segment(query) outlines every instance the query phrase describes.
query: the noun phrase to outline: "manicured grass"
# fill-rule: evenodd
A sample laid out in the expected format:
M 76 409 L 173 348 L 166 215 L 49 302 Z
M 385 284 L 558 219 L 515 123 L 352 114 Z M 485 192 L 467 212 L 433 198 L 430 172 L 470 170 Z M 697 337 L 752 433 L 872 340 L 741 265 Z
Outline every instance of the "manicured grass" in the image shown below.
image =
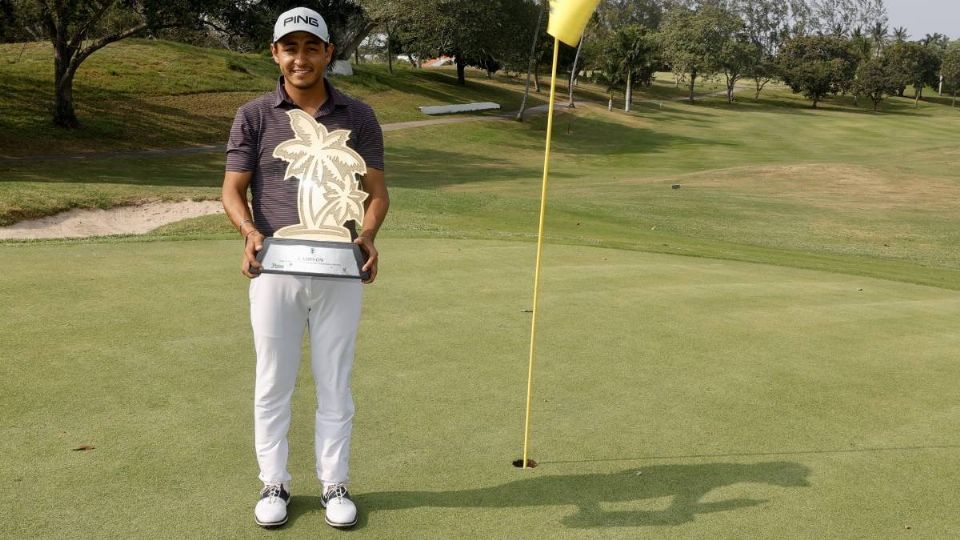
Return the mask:
M 894 98 L 882 114 L 866 114 L 847 98 L 832 99 L 816 111 L 784 89 L 772 87 L 759 102 L 706 97 L 693 106 L 664 99 L 684 93 L 662 80 L 640 95 L 663 103 L 640 103 L 630 116 L 585 103 L 556 117 L 535 390 L 532 471 L 517 471 L 509 463 L 520 456 L 532 272 L 545 120 L 471 122 L 387 133 L 387 172 L 394 206 L 378 243 L 383 254 L 380 281 L 367 289 L 354 386 L 358 405 L 352 483 L 363 512 L 357 535 L 381 538 L 696 537 L 956 537 L 960 521 L 949 509 L 960 477 L 956 351 L 960 318 L 960 185 L 957 110 Z M 252 348 L 237 236 L 219 215 L 171 224 L 146 236 L 58 242 L 0 243 L 0 255 L 8 264 L 0 288 L 9 316 L 0 321 L 0 408 L 0 480 L 7 488 L 0 497 L 10 535 L 32 537 L 261 537 L 250 516 L 257 489 L 251 443 Z M 273 85 L 274 67 L 264 55 L 241 56 L 161 42 L 129 41 L 100 52 L 85 65 L 77 100 L 89 132 L 65 135 L 41 126 L 46 51 L 0 46 L 0 59 L 19 76 L 0 75 L 0 154 L 25 155 L 222 143 L 236 105 Z M 124 155 L 72 161 L 0 161 L 0 224 L 73 207 L 107 207 L 151 198 L 216 198 L 223 174 L 220 152 L 168 156 Z M 453 86 L 450 73 L 365 66 L 343 87 L 373 103 L 385 122 L 416 118 L 415 105 L 482 99 L 518 104 L 521 80 L 472 78 L 466 91 Z M 326 532 L 312 475 L 311 383 L 305 370 L 296 393 L 291 466 L 296 478 L 291 522 L 279 536 L 312 537 Z M 603 103 L 603 91 L 583 84 L 582 95 Z
M 750 112 L 726 108 L 699 108 L 676 104 L 656 112 L 630 116 L 581 105 L 576 116 L 558 117 L 551 168 L 549 233 L 557 240 L 649 250 L 650 244 L 704 240 L 713 245 L 740 245 L 824 255 L 862 256 L 948 271 L 956 284 L 960 238 L 955 225 L 960 219 L 960 211 L 951 201 L 960 200 L 960 173 L 949 164 L 959 154 L 954 141 L 960 130 L 950 117 L 871 115 L 804 110 L 793 115 L 771 108 Z M 454 229 L 530 235 L 539 196 L 539 168 L 543 131 L 520 125 L 481 124 L 424 128 L 414 134 L 391 137 L 392 186 L 418 190 L 410 209 L 432 204 L 416 215 L 411 226 L 428 223 L 441 230 Z M 490 159 L 483 148 L 509 148 Z M 890 132 L 900 133 L 891 143 Z M 896 160 L 890 157 L 895 144 Z
M 351 481 L 363 514 L 356 534 L 362 537 L 675 537 L 680 538 L 953 536 L 960 528 L 956 514 L 947 511 L 959 481 L 957 326 L 960 322 L 960 294 L 940 289 L 812 271 L 617 250 L 549 245 L 546 250 L 531 455 L 541 466 L 522 472 L 509 465 L 521 452 L 533 245 L 524 243 L 384 238 L 381 280 L 367 290 L 354 384 L 357 411 Z M 252 347 L 246 315 L 246 281 L 237 271 L 239 243 L 223 241 L 3 245 L 0 254 L 10 263 L 0 286 L 10 316 L 0 321 L 0 345 L 5 353 L 0 380 L 0 480 L 7 487 L 0 496 L 9 535 L 39 537 L 262 537 L 250 516 L 258 485 L 251 445 Z M 300 538 L 326 534 L 312 476 L 311 381 L 304 371 L 295 396 L 290 462 L 295 478 L 291 523 L 277 535 Z

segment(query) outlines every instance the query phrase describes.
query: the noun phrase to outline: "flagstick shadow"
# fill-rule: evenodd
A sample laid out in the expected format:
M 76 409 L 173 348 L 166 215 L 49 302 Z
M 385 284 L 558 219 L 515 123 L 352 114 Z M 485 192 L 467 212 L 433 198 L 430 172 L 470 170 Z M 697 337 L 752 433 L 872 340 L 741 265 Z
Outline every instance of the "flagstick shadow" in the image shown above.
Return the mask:
M 712 491 L 726 486 L 745 483 L 764 484 L 786 488 L 810 486 L 807 479 L 811 471 L 804 465 L 787 462 L 766 462 L 753 464 L 720 463 L 687 465 L 659 465 L 606 474 L 540 476 L 518 480 L 497 486 L 469 490 L 430 492 L 403 491 L 358 494 L 357 500 L 364 512 L 373 515 L 382 511 L 424 508 L 508 508 L 547 506 L 576 506 L 576 512 L 561 519 L 563 525 L 570 528 L 594 528 L 616 526 L 631 526 L 678 525 L 693 521 L 698 514 L 731 511 L 761 505 L 768 501 L 758 498 L 737 498 L 714 502 L 700 502 Z M 646 511 L 603 510 L 604 505 L 615 504 L 622 508 L 624 503 L 639 502 L 668 497 L 669 505 L 664 510 Z

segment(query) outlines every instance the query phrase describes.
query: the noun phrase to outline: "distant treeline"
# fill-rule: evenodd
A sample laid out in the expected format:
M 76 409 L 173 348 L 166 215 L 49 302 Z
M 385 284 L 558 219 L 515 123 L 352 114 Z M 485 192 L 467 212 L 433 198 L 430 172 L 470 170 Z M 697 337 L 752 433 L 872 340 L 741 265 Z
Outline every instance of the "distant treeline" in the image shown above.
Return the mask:
M 730 101 L 737 81 L 753 80 L 757 99 L 769 81 L 781 80 L 816 103 L 831 94 L 844 93 L 870 100 L 876 109 L 888 95 L 901 95 L 911 86 L 919 101 L 926 86 L 955 94 L 960 88 L 960 43 L 938 33 L 913 39 L 904 27 L 890 28 L 883 0 L 602 0 L 578 48 L 563 47 L 560 64 L 572 81 L 584 73 L 613 92 L 623 91 L 629 99 L 634 84 L 650 84 L 657 71 L 673 71 L 678 84 L 688 85 L 691 102 L 699 79 L 719 76 L 726 84 Z M 299 4 L 317 9 L 327 20 L 338 59 L 381 57 L 391 65 L 400 56 L 419 66 L 424 59 L 448 55 L 457 68 L 459 82 L 465 83 L 464 68 L 475 65 L 491 74 L 500 70 L 538 74 L 549 59 L 553 40 L 545 33 L 548 0 L 260 0 L 254 3 L 231 0 L 81 0 L 51 2 L 47 0 L 0 0 L 0 40 L 7 42 L 50 40 L 55 50 L 56 105 L 53 122 L 64 127 L 76 126 L 71 89 L 77 67 L 92 53 L 111 42 L 131 36 L 150 36 L 245 52 L 266 50 L 276 15 Z

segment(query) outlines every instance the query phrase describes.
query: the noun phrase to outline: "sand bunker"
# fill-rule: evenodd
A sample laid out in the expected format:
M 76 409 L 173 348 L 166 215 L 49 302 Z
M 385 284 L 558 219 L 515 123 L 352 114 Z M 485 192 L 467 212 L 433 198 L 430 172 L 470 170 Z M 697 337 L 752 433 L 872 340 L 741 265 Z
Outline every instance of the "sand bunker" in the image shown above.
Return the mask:
M 224 212 L 220 201 L 207 201 L 153 202 L 138 206 L 119 207 L 106 210 L 97 209 L 89 210 L 77 209 L 55 215 L 33 220 L 19 222 L 10 226 L 0 228 L 0 240 L 66 238 L 72 238 L 126 234 L 141 234 L 149 232 L 161 226 L 188 218 Z

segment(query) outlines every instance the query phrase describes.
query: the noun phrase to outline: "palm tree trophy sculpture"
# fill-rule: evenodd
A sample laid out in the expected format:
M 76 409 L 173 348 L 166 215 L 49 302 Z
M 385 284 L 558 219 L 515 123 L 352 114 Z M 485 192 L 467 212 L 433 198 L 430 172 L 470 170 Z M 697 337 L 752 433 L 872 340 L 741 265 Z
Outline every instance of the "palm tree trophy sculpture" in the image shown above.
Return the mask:
M 272 155 L 287 162 L 284 180 L 295 179 L 299 182 L 297 202 L 299 223 L 278 229 L 272 238 L 266 238 L 257 256 L 264 272 L 271 273 L 368 279 L 369 273 L 362 270 L 366 258 L 360 247 L 352 242 L 351 233 L 343 224 L 351 220 L 362 222 L 364 214 L 364 202 L 368 195 L 360 189 L 357 176 L 366 174 L 366 166 L 361 156 L 347 145 L 350 130 L 329 130 L 302 110 L 295 109 L 287 112 L 295 137 L 277 145 Z
M 346 145 L 350 130 L 335 130 L 329 133 L 325 126 L 315 121 L 312 117 L 298 108 L 287 112 L 296 137 L 281 143 L 274 149 L 273 156 L 289 162 L 283 179 L 297 178 L 299 182 L 298 201 L 299 224 L 283 227 L 275 232 L 274 237 L 351 242 L 351 234 L 344 224 L 351 220 L 362 222 L 364 211 L 363 203 L 368 195 L 360 189 L 356 176 L 366 174 L 366 166 L 361 156 Z

